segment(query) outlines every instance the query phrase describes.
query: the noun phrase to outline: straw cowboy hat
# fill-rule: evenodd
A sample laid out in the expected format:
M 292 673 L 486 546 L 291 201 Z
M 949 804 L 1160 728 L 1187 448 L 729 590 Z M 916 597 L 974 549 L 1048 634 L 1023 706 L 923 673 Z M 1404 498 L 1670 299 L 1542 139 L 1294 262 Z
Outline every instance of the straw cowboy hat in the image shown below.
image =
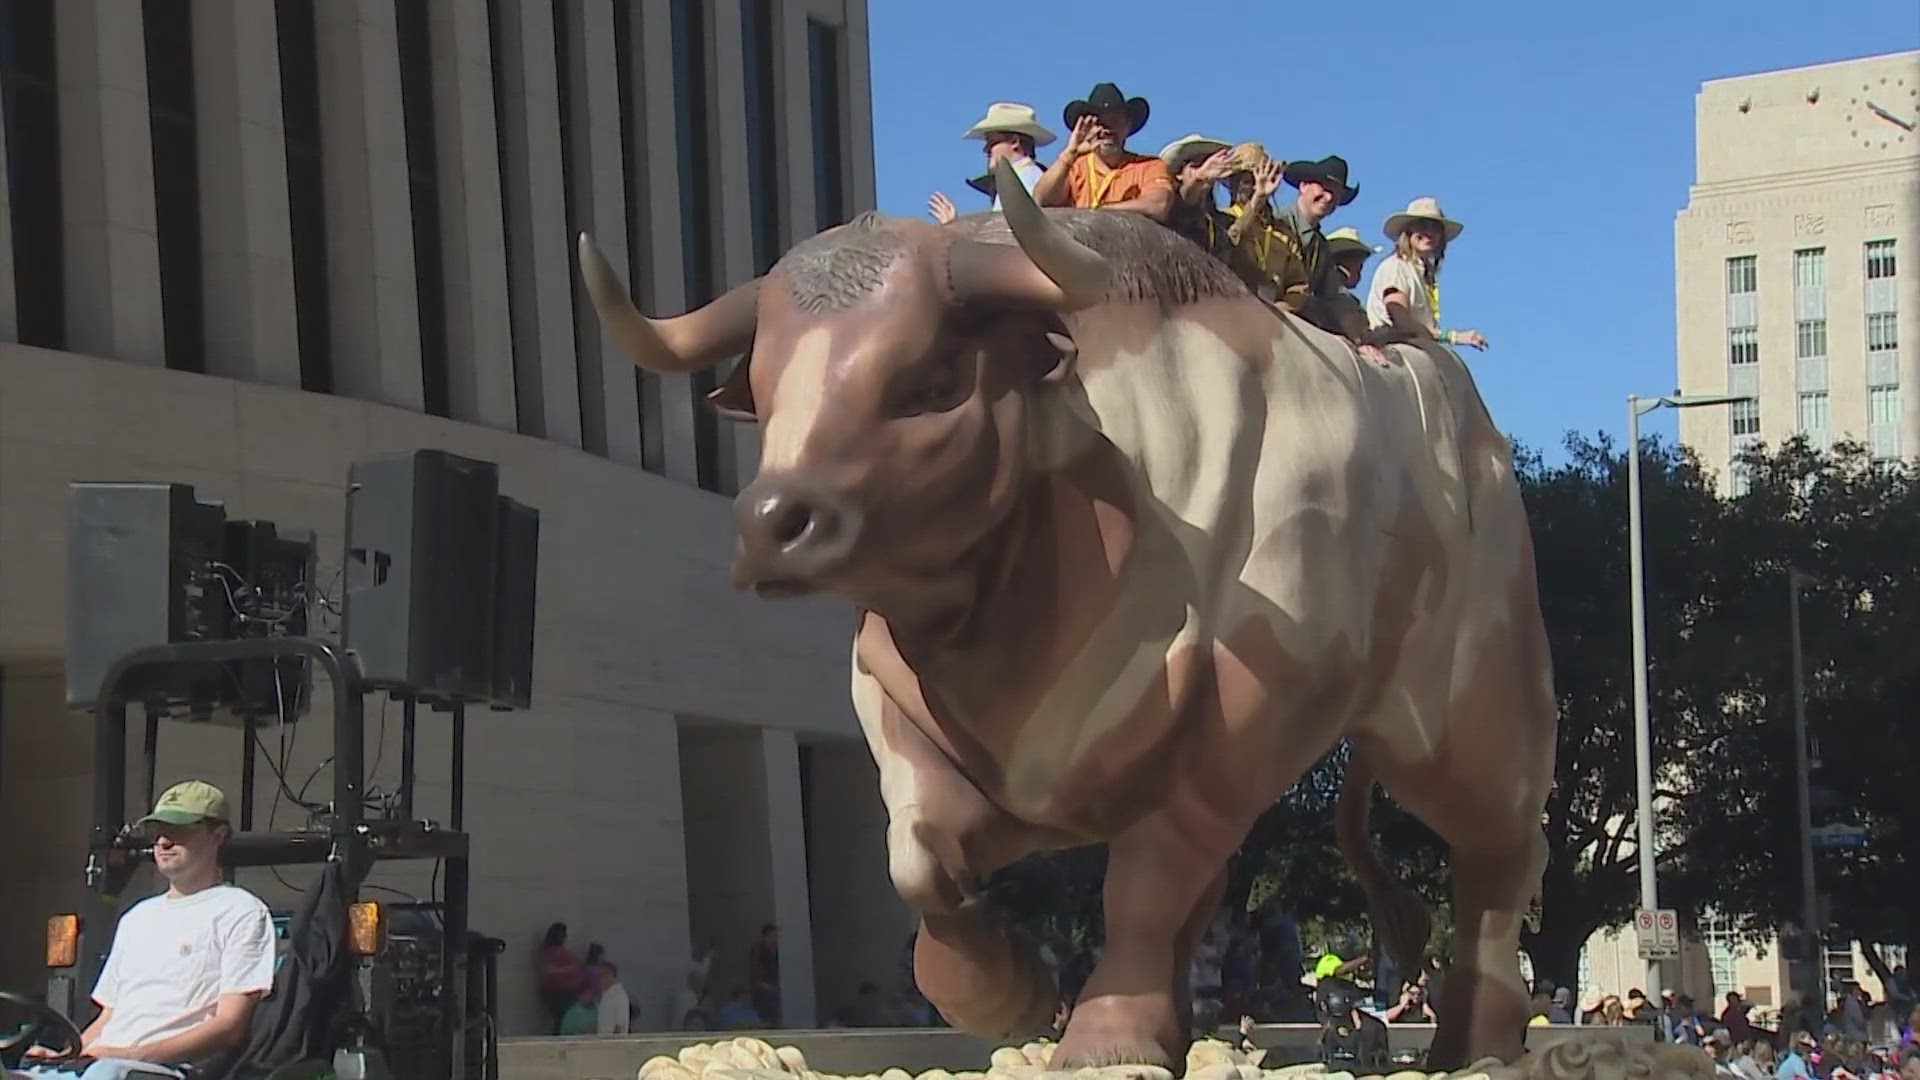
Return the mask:
M 1287 165 L 1283 174 L 1284 182 L 1296 187 L 1306 180 L 1314 180 L 1324 184 L 1337 184 L 1343 192 L 1338 205 L 1345 206 L 1353 201 L 1360 189 L 1348 181 L 1349 166 L 1345 159 L 1333 154 L 1316 162 L 1295 162 Z
M 1169 171 L 1177 175 L 1185 165 L 1194 160 L 1208 157 L 1215 153 L 1229 149 L 1229 145 L 1222 141 L 1205 137 L 1197 133 L 1191 133 L 1170 143 L 1157 154 L 1166 165 Z
M 1104 82 L 1096 85 L 1086 98 L 1073 101 L 1067 104 L 1063 111 L 1063 118 L 1068 128 L 1072 128 L 1081 116 L 1112 108 L 1121 108 L 1128 114 L 1130 125 L 1129 136 L 1141 130 L 1147 122 L 1150 112 L 1149 101 L 1140 97 L 1126 98 L 1114 83 Z
M 1269 164 L 1271 160 L 1262 143 L 1254 140 L 1233 146 L 1230 158 L 1230 175 L 1256 172 Z
M 1038 122 L 1035 112 L 1029 105 L 1009 102 L 996 102 L 989 107 L 985 116 L 970 127 L 962 137 L 968 139 L 985 139 L 989 133 L 1009 133 L 1025 135 L 1032 139 L 1036 148 L 1054 142 L 1057 136 Z
M 1381 249 L 1365 244 L 1354 227 L 1344 227 L 1326 234 L 1329 258 L 1335 259 L 1355 255 L 1367 258 Z
M 1417 220 L 1432 220 L 1442 225 L 1446 239 L 1450 242 L 1464 230 L 1463 224 L 1446 217 L 1436 199 L 1422 196 L 1412 200 L 1405 211 L 1391 215 L 1386 220 L 1383 231 L 1388 238 L 1396 240 L 1409 224 Z

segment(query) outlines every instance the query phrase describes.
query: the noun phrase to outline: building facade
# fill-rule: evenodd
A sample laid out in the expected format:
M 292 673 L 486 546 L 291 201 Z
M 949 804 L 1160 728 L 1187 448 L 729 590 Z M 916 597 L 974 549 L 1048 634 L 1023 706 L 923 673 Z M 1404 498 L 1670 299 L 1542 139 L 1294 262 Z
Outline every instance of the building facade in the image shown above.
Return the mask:
M 1719 473 L 1724 491 L 1739 492 L 1743 482 L 1732 462 L 1742 448 L 1758 440 L 1775 446 L 1800 433 L 1819 447 L 1850 438 L 1887 460 L 1920 456 L 1920 63 L 1920 61 L 1916 51 L 1705 82 L 1696 98 L 1696 179 L 1675 225 L 1678 386 L 1687 393 L 1725 392 L 1754 395 L 1757 400 L 1719 408 L 1683 410 L 1679 416 L 1680 439 Z
M 849 1001 L 860 980 L 894 985 L 910 922 L 888 883 L 878 782 L 847 697 L 851 611 L 833 603 L 763 604 L 729 590 L 733 494 L 752 476 L 757 433 L 704 407 L 715 377 L 642 375 L 609 341 L 573 268 L 573 236 L 590 231 L 648 311 L 677 313 L 765 270 L 789 244 L 874 205 L 865 0 L 499 0 L 428 4 L 387 0 L 0 0 L 0 80 L 6 118 L 0 189 L 0 818 L 34 825 L 8 831 L 8 901 L 0 927 L 0 986 L 38 985 L 42 918 L 77 903 L 92 800 L 92 723 L 64 705 L 67 484 L 77 480 L 182 481 L 240 517 L 318 533 L 322 577 L 340 566 L 347 465 L 379 454 L 434 446 L 499 463 L 503 490 L 542 512 L 533 709 L 472 717 L 466 783 L 476 929 L 507 940 L 500 980 L 508 1035 L 542 1030 L 532 967 L 548 923 L 567 922 L 575 948 L 604 943 L 649 1026 L 667 1026 L 695 944 L 713 944 L 719 989 L 740 983 L 761 923 L 781 924 L 785 1022 L 803 1025 Z M 264 735 L 253 827 L 299 827 L 299 785 L 330 791 L 328 698 L 322 688 L 305 719 Z M 161 725 L 159 783 L 196 775 L 238 793 L 242 742 L 231 727 L 171 720 Z M 448 786 L 445 716 L 421 712 L 420 814 L 444 820 Z M 368 788 L 391 793 L 399 775 L 399 708 L 368 699 Z M 425 898 L 441 879 L 428 865 L 383 864 L 374 883 Z M 239 879 L 277 905 L 312 878 L 296 868 Z

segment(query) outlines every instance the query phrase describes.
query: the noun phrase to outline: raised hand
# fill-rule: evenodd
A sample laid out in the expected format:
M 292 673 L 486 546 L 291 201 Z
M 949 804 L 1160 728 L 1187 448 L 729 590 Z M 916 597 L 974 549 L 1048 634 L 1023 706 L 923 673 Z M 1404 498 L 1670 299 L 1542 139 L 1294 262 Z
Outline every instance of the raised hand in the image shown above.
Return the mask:
M 1098 120 L 1090 113 L 1082 116 L 1075 122 L 1060 156 L 1071 161 L 1090 153 L 1099 145 Z
M 940 192 L 936 192 L 929 198 L 928 207 L 931 216 L 940 224 L 947 224 L 956 219 L 958 215 L 956 209 L 947 196 Z
M 1478 330 L 1466 330 L 1455 332 L 1455 343 L 1481 350 L 1485 350 L 1489 344 L 1486 338 Z
M 1231 150 L 1223 149 L 1209 156 L 1196 168 L 1196 175 L 1208 182 L 1217 182 L 1226 178 L 1231 173 Z
M 1280 189 L 1285 165 L 1279 161 L 1269 160 L 1254 170 L 1255 198 L 1259 200 L 1268 199 Z

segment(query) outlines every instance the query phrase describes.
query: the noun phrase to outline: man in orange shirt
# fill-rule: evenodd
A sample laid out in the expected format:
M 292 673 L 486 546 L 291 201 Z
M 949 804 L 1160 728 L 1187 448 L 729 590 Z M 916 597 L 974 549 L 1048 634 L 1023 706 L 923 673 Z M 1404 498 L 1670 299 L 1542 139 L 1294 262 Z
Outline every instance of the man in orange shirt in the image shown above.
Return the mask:
M 1062 115 L 1071 132 L 1063 150 L 1034 186 L 1033 195 L 1038 205 L 1132 211 L 1164 224 L 1174 203 L 1174 185 L 1166 164 L 1158 157 L 1136 154 L 1126 148 L 1126 140 L 1146 125 L 1150 104 L 1143 98 L 1126 98 L 1113 83 L 1099 83 L 1086 98 L 1069 103 Z

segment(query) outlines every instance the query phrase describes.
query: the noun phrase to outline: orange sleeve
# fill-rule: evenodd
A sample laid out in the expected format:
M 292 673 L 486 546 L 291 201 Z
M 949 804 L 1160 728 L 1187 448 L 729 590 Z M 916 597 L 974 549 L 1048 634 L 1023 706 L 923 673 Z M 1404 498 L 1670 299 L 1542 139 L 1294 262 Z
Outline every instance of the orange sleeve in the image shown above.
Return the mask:
M 1126 192 L 1119 201 L 1133 200 L 1153 191 L 1172 188 L 1171 175 L 1164 162 L 1159 157 L 1144 157 L 1123 167 L 1126 173 L 1123 184 L 1119 185 Z
M 1069 169 L 1067 182 L 1068 206 L 1079 208 L 1085 208 L 1090 200 L 1088 188 L 1089 168 L 1085 166 L 1084 159 L 1074 163 Z

